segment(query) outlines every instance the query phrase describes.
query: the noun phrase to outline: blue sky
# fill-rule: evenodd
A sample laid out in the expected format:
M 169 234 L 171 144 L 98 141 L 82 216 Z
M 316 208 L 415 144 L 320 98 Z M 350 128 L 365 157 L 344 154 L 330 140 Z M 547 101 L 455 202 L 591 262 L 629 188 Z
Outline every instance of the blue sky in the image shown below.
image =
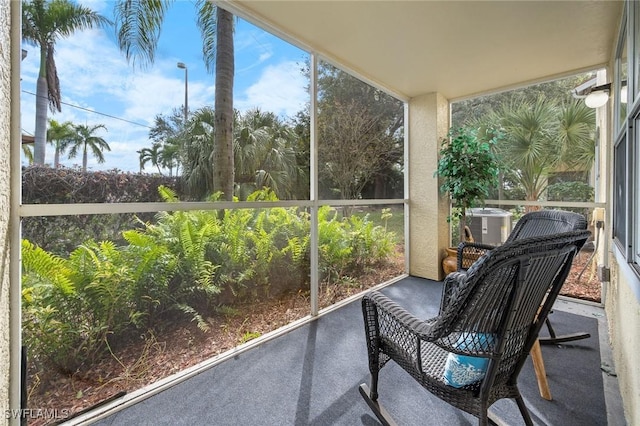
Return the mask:
M 108 131 L 99 133 L 109 144 L 113 151 L 105 153 L 106 163 L 100 164 L 90 157 L 88 167 L 92 170 L 116 169 L 135 172 L 139 171 L 138 149 L 152 145 L 148 139 L 149 128 L 157 114 L 168 114 L 184 105 L 184 70 L 177 68 L 177 62 L 184 62 L 188 68 L 189 111 L 214 103 L 214 76 L 206 71 L 201 52 L 201 38 L 195 23 L 195 8 L 192 1 L 176 1 L 166 16 L 154 64 L 143 69 L 131 66 L 117 48 L 113 28 L 84 31 L 57 42 L 55 56 L 60 82 L 63 105 L 60 113 L 49 113 L 49 117 L 61 122 L 70 121 L 76 124 L 104 124 Z M 306 90 L 306 82 L 300 71 L 301 65 L 308 57 L 305 52 L 238 18 L 235 33 L 236 73 L 234 91 L 234 107 L 241 111 L 256 107 L 273 112 L 283 117 L 290 117 L 303 108 L 310 98 Z M 33 135 L 35 120 L 35 96 L 39 57 L 37 48 L 23 44 L 29 55 L 21 62 L 22 92 L 21 107 L 23 132 Z M 114 3 L 110 1 L 82 1 L 88 6 L 111 19 Z M 81 164 L 81 157 L 70 160 L 64 156 L 62 164 L 69 166 Z M 53 163 L 53 147 L 47 146 L 47 163 Z M 154 168 L 147 166 L 146 172 L 153 172 Z M 80 108 L 101 113 L 106 115 L 86 111 Z

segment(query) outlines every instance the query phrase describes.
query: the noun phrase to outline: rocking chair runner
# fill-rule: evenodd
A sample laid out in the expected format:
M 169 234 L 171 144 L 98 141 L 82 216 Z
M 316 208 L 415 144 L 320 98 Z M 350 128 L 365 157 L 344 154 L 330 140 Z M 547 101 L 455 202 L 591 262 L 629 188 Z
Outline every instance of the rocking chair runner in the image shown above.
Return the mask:
M 587 229 L 587 222 L 584 216 L 580 214 L 566 211 L 545 209 L 528 213 L 521 218 L 507 238 L 506 243 L 529 237 L 556 234 L 562 232 Z M 495 247 L 490 245 L 474 242 L 463 242 L 458 247 L 457 270 L 466 270 L 472 265 L 474 260 Z M 579 332 L 557 336 L 551 323 L 547 317 L 546 324 L 550 337 L 539 338 L 540 344 L 556 344 L 588 338 L 591 334 L 584 332 Z M 578 251 L 583 248 L 579 246 Z
M 371 381 L 370 390 L 364 383 L 360 387 L 360 392 L 383 424 L 394 424 L 378 402 L 378 378 L 380 370 L 390 359 L 396 362 L 430 392 L 454 406 L 478 417 L 480 426 L 488 424 L 490 406 L 501 398 L 514 398 L 527 425 L 533 424 L 517 385 L 517 378 L 528 355 L 570 269 L 574 256 L 590 235 L 590 231 L 573 231 L 556 235 L 527 238 L 511 242 L 490 251 L 479 259 L 467 272 L 454 272 L 445 279 L 439 315 L 424 321 L 415 317 L 381 293 L 370 292 L 362 299 Z

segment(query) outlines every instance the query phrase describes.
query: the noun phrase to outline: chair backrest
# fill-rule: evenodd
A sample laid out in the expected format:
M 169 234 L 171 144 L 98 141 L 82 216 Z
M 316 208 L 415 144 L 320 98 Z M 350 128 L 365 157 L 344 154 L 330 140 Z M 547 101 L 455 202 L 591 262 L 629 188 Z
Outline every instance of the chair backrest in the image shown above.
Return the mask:
M 465 273 L 451 273 L 445 280 L 445 287 L 454 290 L 446 299 L 448 305 L 442 306 L 433 328 L 441 328 L 443 337 L 436 343 L 449 352 L 490 358 L 489 367 L 481 386 L 487 390 L 495 383 L 505 383 L 516 378 L 569 272 L 574 256 L 590 235 L 590 231 L 582 230 L 514 240 L 487 252 Z M 464 341 L 464 351 L 460 350 L 460 341 Z M 455 281 L 454 285 L 446 285 L 448 280 Z
M 587 229 L 587 222 L 584 216 L 573 212 L 557 210 L 545 210 L 547 209 L 528 213 L 522 216 L 507 238 L 506 242 L 509 242 L 524 238 L 546 235 L 550 235 L 575 230 L 580 230 Z

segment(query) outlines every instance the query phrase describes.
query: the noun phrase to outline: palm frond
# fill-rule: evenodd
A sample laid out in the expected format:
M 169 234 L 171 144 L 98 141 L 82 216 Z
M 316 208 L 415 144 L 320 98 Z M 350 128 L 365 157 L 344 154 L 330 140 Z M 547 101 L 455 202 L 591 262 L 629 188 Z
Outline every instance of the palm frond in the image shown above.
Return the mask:
M 52 112 L 61 111 L 61 105 L 60 82 L 57 74 L 57 70 L 54 58 L 54 47 L 53 43 L 48 43 L 46 57 L 46 74 L 48 94 L 49 105 Z
M 140 65 L 144 67 L 154 62 L 157 45 L 166 11 L 174 0 L 124 0 L 116 3 L 114 12 L 118 44 L 128 61 L 132 61 L 134 65 L 139 58 Z
M 84 30 L 99 27 L 105 27 L 112 24 L 110 20 L 89 8 L 80 4 L 65 0 L 57 0 L 48 3 L 49 7 L 49 12 L 54 22 L 55 20 L 57 29 L 53 36 L 53 40 L 59 37 L 67 37 L 79 30 Z
M 213 72 L 215 65 L 216 43 L 217 22 L 216 15 L 216 7 L 213 2 L 206 0 L 196 0 L 196 7 L 198 12 L 197 21 L 197 25 L 200 30 L 203 42 L 202 51 L 206 68 L 209 73 Z

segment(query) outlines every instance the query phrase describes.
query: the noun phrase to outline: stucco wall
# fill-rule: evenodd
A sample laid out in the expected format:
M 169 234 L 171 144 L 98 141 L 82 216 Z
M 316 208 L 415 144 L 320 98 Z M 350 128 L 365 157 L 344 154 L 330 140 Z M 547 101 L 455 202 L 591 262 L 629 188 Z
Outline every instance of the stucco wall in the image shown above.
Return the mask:
M 443 278 L 441 262 L 444 256 L 444 248 L 449 245 L 448 200 L 439 193 L 438 179 L 433 176 L 437 166 L 437 155 L 442 139 L 446 137 L 449 126 L 449 109 L 448 100 L 442 96 L 434 93 L 420 96 L 412 99 L 409 104 L 409 181 L 410 219 L 410 275 L 439 280 Z
M 615 250 L 610 256 L 611 276 L 611 281 L 608 287 L 605 306 L 609 327 L 609 332 L 620 391 L 622 396 L 626 419 L 629 425 L 640 425 L 640 286 L 640 282 L 627 265 L 621 265 L 616 261 Z
M 9 407 L 9 385 L 10 381 L 9 366 L 10 359 L 9 318 L 9 250 L 8 245 L 9 237 L 10 189 L 9 182 L 10 112 L 10 8 L 10 0 L 0 0 L 0 95 L 0 146 L 0 248 L 0 301 L 0 424 L 7 424 L 5 417 L 5 412 Z

